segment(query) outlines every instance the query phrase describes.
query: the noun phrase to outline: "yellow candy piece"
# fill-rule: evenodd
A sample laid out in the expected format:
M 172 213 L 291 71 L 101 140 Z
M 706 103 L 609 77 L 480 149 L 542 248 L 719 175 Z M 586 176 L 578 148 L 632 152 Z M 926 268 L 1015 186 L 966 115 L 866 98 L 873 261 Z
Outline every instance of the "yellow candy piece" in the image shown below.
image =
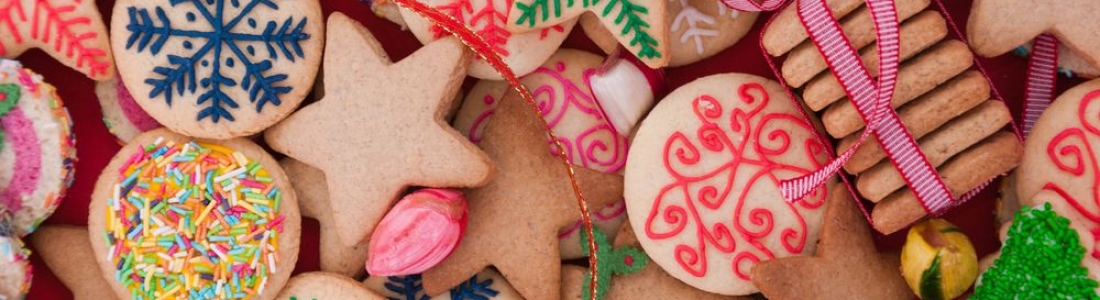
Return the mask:
M 952 299 L 961 295 L 973 284 L 978 275 L 978 262 L 976 253 L 968 237 L 952 224 L 940 219 L 932 219 L 913 226 L 910 230 L 901 254 L 901 268 L 903 276 L 911 289 L 922 299 L 931 300 Z

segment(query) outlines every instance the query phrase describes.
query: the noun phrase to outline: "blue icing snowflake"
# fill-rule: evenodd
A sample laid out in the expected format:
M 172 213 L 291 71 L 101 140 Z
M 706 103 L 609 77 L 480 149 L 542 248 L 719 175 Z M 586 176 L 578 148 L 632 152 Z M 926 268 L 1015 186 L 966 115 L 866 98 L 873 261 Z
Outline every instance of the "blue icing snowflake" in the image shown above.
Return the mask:
M 268 21 L 260 34 L 241 32 L 238 28 L 243 21 L 254 30 L 258 27 L 257 21 L 250 16 L 255 15 L 258 8 L 279 10 L 276 0 L 251 0 L 242 6 L 241 0 L 228 0 L 237 14 L 227 21 L 226 0 L 167 0 L 172 8 L 189 4 L 196 12 L 186 12 L 187 22 L 206 22 L 212 29 L 206 31 L 181 29 L 173 26 L 162 6 L 152 9 L 158 21 L 154 21 L 148 9 L 128 8 L 129 23 L 126 27 L 130 34 L 125 47 L 129 50 L 135 46 L 138 54 L 147 49 L 153 55 L 158 54 L 168 42 L 180 42 L 184 50 L 191 51 L 190 56 L 167 54 L 169 66 L 157 66 L 152 70 L 158 75 L 143 81 L 154 88 L 149 93 L 150 98 L 163 97 L 165 102 L 171 107 L 173 95 L 194 94 L 200 85 L 203 90 L 196 104 L 206 106 L 197 114 L 197 120 L 208 118 L 215 123 L 223 118 L 231 121 L 235 120 L 229 109 L 238 109 L 240 105 L 226 94 L 225 89 L 238 86 L 238 80 L 222 75 L 223 68 L 233 68 L 240 64 L 245 70 L 239 81 L 239 88 L 248 93 L 250 102 L 254 104 L 257 112 L 261 112 L 266 104 L 281 105 L 279 95 L 290 92 L 293 88 L 282 83 L 289 77 L 285 74 L 272 74 L 272 61 L 280 59 L 280 55 L 293 62 L 298 58 L 305 58 L 300 44 L 311 36 L 303 31 L 309 18 L 302 18 L 296 25 L 292 16 L 280 24 L 276 21 Z M 268 59 L 256 60 L 255 44 L 262 44 L 266 49 Z M 199 65 L 210 68 L 211 72 L 198 79 L 196 72 Z M 192 41 L 201 41 L 200 45 L 194 45 Z
M 421 275 L 411 275 L 407 276 L 395 276 L 387 277 L 384 286 L 386 289 L 401 296 L 401 298 L 387 297 L 391 300 L 426 300 L 430 299 L 423 291 L 422 280 Z M 493 279 L 487 279 L 482 281 L 478 280 L 478 276 L 476 275 L 449 291 L 452 300 L 486 300 L 491 299 L 499 294 L 498 290 L 493 289 Z

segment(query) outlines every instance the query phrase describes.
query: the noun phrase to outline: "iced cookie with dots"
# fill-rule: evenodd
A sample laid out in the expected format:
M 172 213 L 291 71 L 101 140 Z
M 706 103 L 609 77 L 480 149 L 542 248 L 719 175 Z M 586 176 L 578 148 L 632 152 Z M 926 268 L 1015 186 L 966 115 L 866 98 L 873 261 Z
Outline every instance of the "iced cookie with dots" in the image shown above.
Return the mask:
M 0 59 L 0 205 L 6 208 L 11 217 L 11 226 L 16 236 L 24 236 L 34 231 L 37 226 L 54 212 L 63 199 L 66 191 L 72 183 L 76 153 L 72 122 L 68 112 L 53 86 L 45 82 L 41 76 L 28 69 L 23 68 L 18 61 Z
M 406 300 L 453 300 L 472 299 L 495 300 L 517 300 L 524 299 L 498 272 L 492 269 L 485 269 L 457 286 L 442 294 L 432 297 L 425 294 L 422 285 L 422 277 L 418 275 L 382 277 L 378 276 L 368 278 L 363 282 L 371 290 L 384 296 L 389 299 Z
M 276 161 L 259 146 L 246 139 L 210 140 L 190 138 L 159 128 L 137 137 L 117 154 L 99 176 L 89 209 L 89 237 L 101 272 L 117 295 L 125 299 L 188 299 L 192 297 L 230 299 L 273 299 L 290 276 L 298 255 L 301 227 L 296 197 L 287 177 Z
M 560 49 L 541 66 L 520 80 L 530 89 L 551 128 L 566 147 L 567 156 L 574 165 L 608 173 L 621 173 L 626 161 L 628 142 L 626 138 L 616 133 L 600 112 L 588 84 L 588 78 L 594 74 L 604 58 L 599 55 L 572 49 Z M 481 80 L 468 93 L 454 120 L 454 127 L 473 142 L 480 143 L 486 125 L 493 115 L 505 93 L 511 91 L 511 86 L 504 82 Z M 625 205 L 621 200 L 608 206 L 593 210 L 592 219 L 594 224 L 606 232 L 617 233 L 625 217 Z M 559 232 L 562 259 L 570 259 L 584 257 L 578 242 L 581 225 L 579 221 Z M 551 142 L 547 139 L 547 151 L 557 153 Z
M 626 199 L 628 217 L 641 245 L 652 261 L 676 278 L 698 289 L 724 295 L 747 295 L 757 291 L 751 280 L 750 270 L 758 263 L 776 258 L 811 254 L 817 242 L 827 193 L 824 185 L 799 202 L 791 203 L 784 201 L 779 188 L 779 181 L 809 174 L 828 162 L 827 146 L 817 142 L 814 124 L 802 117 L 797 106 L 777 82 L 751 75 L 730 73 L 700 78 L 674 91 L 657 104 L 637 130 L 626 166 L 624 195 Z
M 63 64 L 78 71 L 93 80 L 105 80 L 114 76 L 115 70 L 107 29 L 96 5 L 96 1 L 74 0 L 8 0 L 0 4 L 0 58 L 16 58 L 30 48 L 39 48 Z
M 574 27 L 576 20 L 534 31 L 520 32 L 510 31 L 507 27 L 508 16 L 513 0 L 424 0 L 423 3 L 440 11 L 466 25 L 491 46 L 492 50 L 510 67 L 517 76 L 523 76 L 533 71 L 545 62 L 558 48 Z M 451 35 L 410 10 L 400 9 L 401 16 L 411 32 L 423 43 L 428 43 L 437 39 Z M 468 74 L 473 77 L 482 79 L 499 80 L 503 79 L 489 64 L 482 60 L 476 60 L 470 67 Z
M 298 275 L 291 279 L 275 299 L 282 300 L 319 300 L 342 299 L 379 300 L 388 299 L 368 289 L 362 284 L 350 278 L 342 276 L 338 274 L 323 272 L 311 272 Z
M 111 26 L 112 48 L 118 57 L 120 77 L 140 107 L 160 123 L 176 132 L 200 138 L 225 139 L 255 134 L 276 123 L 294 111 L 308 94 L 320 67 L 324 39 L 324 20 L 318 0 L 247 0 L 180 1 L 160 0 L 120 0 L 115 4 Z
M 688 65 L 713 56 L 734 45 L 744 37 L 752 27 L 759 14 L 755 12 L 747 12 L 731 9 L 720 1 L 694 0 L 668 0 L 665 25 L 669 26 L 669 57 L 668 68 Z M 605 53 L 611 53 L 619 46 L 614 34 L 603 27 L 595 15 L 588 14 L 581 16 L 579 23 L 587 36 Z
M 133 96 L 119 78 L 114 77 L 108 80 L 97 82 L 95 90 L 103 116 L 103 122 L 111 133 L 117 137 L 123 145 L 142 133 L 151 130 L 161 127 L 160 123 L 147 114 L 142 107 L 138 105 Z

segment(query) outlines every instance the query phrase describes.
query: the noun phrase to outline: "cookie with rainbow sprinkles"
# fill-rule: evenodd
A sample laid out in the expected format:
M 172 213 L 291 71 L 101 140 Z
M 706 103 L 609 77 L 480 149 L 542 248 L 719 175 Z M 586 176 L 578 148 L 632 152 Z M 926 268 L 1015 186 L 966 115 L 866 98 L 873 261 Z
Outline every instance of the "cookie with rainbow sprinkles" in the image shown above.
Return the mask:
M 17 238 L 30 233 L 45 219 L 51 215 L 64 198 L 65 192 L 72 183 L 76 153 L 72 122 L 68 112 L 53 86 L 45 82 L 42 77 L 13 60 L 0 59 L 0 211 L 6 209 L 11 218 L 12 231 Z
M 93 194 L 89 218 L 89 233 L 100 270 L 118 296 L 124 299 L 273 299 L 287 281 L 297 259 L 301 234 L 300 218 L 295 194 L 286 175 L 273 158 L 257 145 L 245 139 L 216 141 L 190 138 L 161 129 L 141 134 L 116 155 L 100 176 Z

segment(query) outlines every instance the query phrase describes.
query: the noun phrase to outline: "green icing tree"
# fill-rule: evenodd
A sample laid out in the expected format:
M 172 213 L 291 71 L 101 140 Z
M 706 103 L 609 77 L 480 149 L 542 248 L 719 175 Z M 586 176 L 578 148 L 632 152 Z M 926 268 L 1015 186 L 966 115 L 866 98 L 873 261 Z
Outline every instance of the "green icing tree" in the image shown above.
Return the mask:
M 1056 214 L 1051 208 L 1051 203 L 1046 203 L 1043 208 L 1035 209 L 1027 207 L 1015 215 L 1015 220 L 1011 226 L 1000 257 L 994 262 L 993 266 L 982 275 L 972 297 L 977 300 L 1012 299 L 1100 299 L 1094 290 L 1099 284 L 1088 277 L 1088 270 L 1081 265 L 1086 250 L 1080 243 L 1077 232 L 1069 227 L 1069 220 Z

